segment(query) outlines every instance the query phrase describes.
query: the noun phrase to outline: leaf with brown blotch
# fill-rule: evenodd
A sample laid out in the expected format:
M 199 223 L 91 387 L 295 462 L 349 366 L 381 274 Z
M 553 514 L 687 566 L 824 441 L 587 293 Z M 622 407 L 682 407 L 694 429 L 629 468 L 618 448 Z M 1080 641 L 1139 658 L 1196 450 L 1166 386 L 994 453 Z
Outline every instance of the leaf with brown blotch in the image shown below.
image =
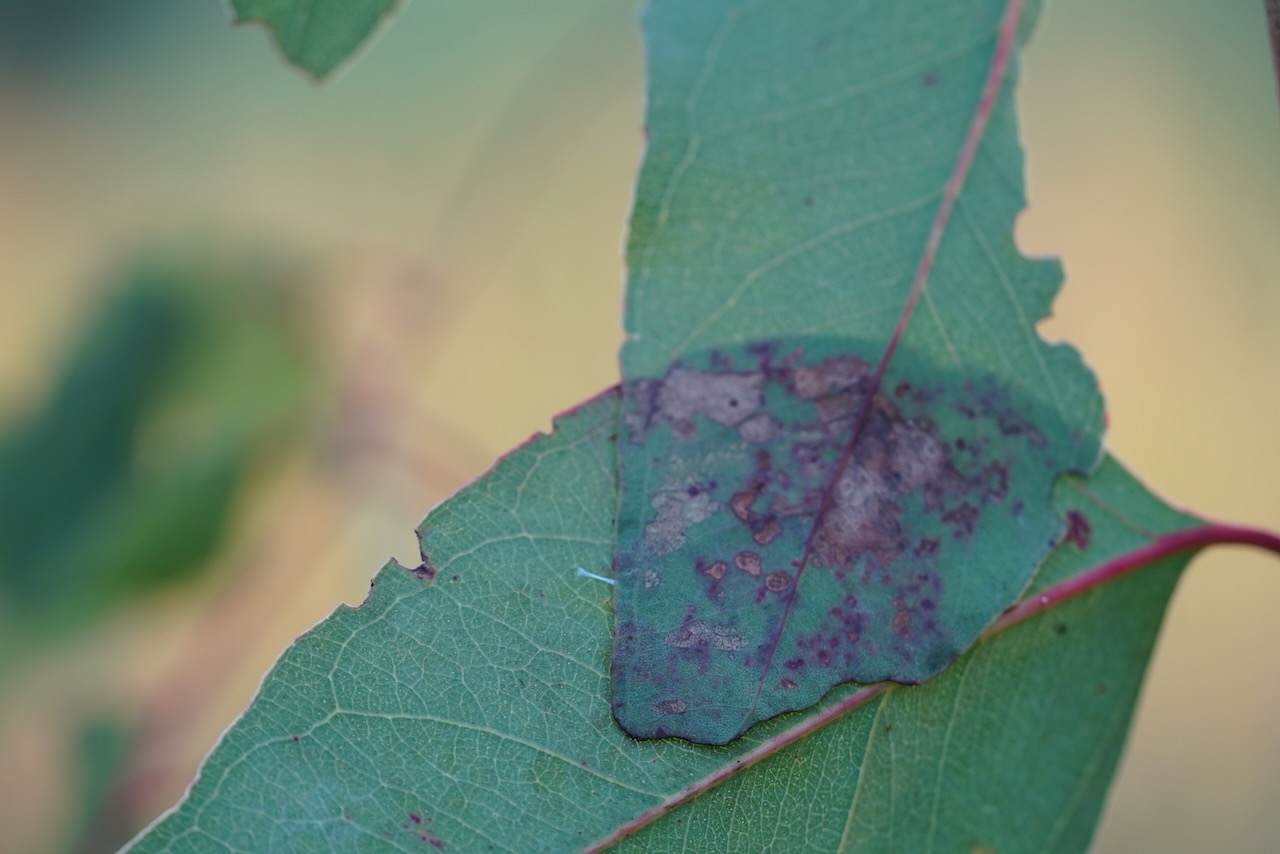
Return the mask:
M 613 706 L 617 721 L 631 735 L 723 744 L 763 719 L 812 705 L 836 684 L 889 679 L 912 684 L 938 674 L 1015 599 L 1067 527 L 1049 505 L 1053 482 L 1065 472 L 1090 473 L 1101 455 L 1102 402 L 1091 374 L 1070 347 L 1049 345 L 1034 333 L 1061 281 L 1056 263 L 1024 258 L 1013 243 L 1013 224 L 1025 201 L 1011 99 L 1015 52 L 1026 21 L 1022 2 L 934 3 L 875 14 L 843 3 L 744 3 L 719 0 L 690 15 L 680 3 L 653 2 L 646 17 L 650 52 L 649 139 L 630 236 L 626 342 L 621 355 L 624 401 L 619 441 Z M 797 100 L 785 82 L 795 80 L 807 96 Z

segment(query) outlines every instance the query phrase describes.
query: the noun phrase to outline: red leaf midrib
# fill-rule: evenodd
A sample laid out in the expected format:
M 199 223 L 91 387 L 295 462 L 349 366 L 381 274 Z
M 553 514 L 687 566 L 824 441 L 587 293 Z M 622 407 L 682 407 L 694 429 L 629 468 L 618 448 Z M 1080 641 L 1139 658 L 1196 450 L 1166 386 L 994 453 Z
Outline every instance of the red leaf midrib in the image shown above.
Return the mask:
M 996 43 L 987 76 L 962 146 L 946 183 L 901 312 L 874 372 L 846 442 L 828 480 L 796 566 L 791 596 L 785 604 L 762 666 L 755 696 L 748 714 L 744 718 L 744 728 L 752 722 L 792 607 L 798 597 L 799 583 L 813 553 L 813 547 L 824 517 L 831 508 L 836 486 L 848 465 L 894 354 L 924 290 L 944 233 L 994 109 L 1014 47 L 1023 4 L 1021 0 L 1007 0 L 997 33 Z

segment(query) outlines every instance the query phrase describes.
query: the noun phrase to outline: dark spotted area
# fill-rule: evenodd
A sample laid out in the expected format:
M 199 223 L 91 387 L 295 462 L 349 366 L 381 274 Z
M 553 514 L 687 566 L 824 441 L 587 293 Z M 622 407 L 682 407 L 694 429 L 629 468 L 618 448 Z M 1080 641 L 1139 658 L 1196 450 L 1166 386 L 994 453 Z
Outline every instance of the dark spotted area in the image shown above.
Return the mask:
M 1086 516 L 1078 510 L 1070 510 L 1067 515 L 1067 529 L 1065 540 L 1081 550 L 1086 549 L 1089 545 L 1092 532 L 1091 526 Z
M 675 364 L 664 377 L 626 383 L 619 447 L 620 496 L 615 557 L 614 714 L 625 731 L 638 738 L 677 736 L 705 743 L 725 743 L 757 721 L 812 704 L 841 681 L 922 681 L 943 669 L 1016 597 L 1066 526 L 1048 505 L 1053 479 L 1086 457 L 1060 421 L 990 376 L 951 374 L 901 348 L 878 389 L 873 387 L 876 352 L 846 340 L 808 339 L 721 350 Z

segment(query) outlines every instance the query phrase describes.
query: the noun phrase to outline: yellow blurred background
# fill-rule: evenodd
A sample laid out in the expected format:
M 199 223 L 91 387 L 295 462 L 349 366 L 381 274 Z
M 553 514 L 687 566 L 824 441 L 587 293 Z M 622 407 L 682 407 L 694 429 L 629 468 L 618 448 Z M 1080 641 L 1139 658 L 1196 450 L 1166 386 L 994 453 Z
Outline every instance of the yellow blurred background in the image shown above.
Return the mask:
M 179 797 L 198 763 L 288 642 L 343 602 L 362 602 L 371 575 L 388 555 L 417 563 L 413 528 L 425 512 L 559 412 L 615 381 L 623 269 L 619 253 L 641 141 L 642 67 L 631 0 L 417 1 L 337 80 L 318 87 L 283 65 L 260 30 L 231 30 L 218 2 L 0 0 L 0 425 L 13 425 L 45 403 L 78 337 L 141 259 L 162 258 L 167 270 L 214 267 L 225 278 L 280 292 L 300 354 L 298 392 L 251 455 L 214 557 L 193 580 L 133 599 L 0 669 L 0 849 L 19 851 L 112 849 Z M 1051 4 L 1023 64 L 1021 102 L 1031 204 L 1017 228 L 1025 252 L 1063 256 L 1069 281 L 1043 334 L 1076 342 L 1100 376 L 1110 406 L 1110 448 L 1157 491 L 1210 517 L 1280 528 L 1280 456 L 1272 446 L 1280 419 L 1280 296 L 1275 237 L 1280 219 L 1280 121 L 1260 2 L 1193 3 L 1188 0 L 1081 0 Z M 1178 589 L 1096 845 L 1097 851 L 1274 851 L 1280 836 L 1280 619 L 1280 562 L 1225 548 L 1199 558 Z M 84 779 L 80 741 L 87 726 L 106 720 L 128 732 L 97 817 L 71 816 Z M 170 406 L 151 429 L 171 433 L 194 417 Z

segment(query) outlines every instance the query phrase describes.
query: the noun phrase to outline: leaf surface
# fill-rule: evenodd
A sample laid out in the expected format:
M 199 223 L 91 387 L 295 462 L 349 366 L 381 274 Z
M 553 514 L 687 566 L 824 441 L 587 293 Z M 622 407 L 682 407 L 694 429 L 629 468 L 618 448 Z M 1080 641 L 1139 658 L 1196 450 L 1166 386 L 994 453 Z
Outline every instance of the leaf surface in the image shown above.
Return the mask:
M 614 559 L 617 509 L 653 507 L 655 492 L 618 490 L 618 445 L 654 427 L 673 443 L 677 418 L 638 418 L 679 371 L 751 375 L 767 341 L 772 367 L 802 346 L 806 353 L 772 389 L 780 430 L 823 421 L 815 402 L 795 393 L 795 371 L 834 359 L 882 360 L 910 296 L 992 60 L 1001 4 L 672 3 L 655 2 L 648 16 L 650 147 L 639 182 L 632 230 L 623 388 L 579 407 L 429 515 L 419 529 L 424 562 L 412 571 L 393 562 L 379 571 L 365 604 L 339 610 L 284 652 L 249 709 L 211 753 L 186 798 L 135 843 L 135 850 L 595 850 L 613 843 L 635 850 L 1078 850 L 1087 846 L 1119 753 L 1156 630 L 1185 556 L 1107 585 L 973 645 L 939 676 L 920 686 L 835 686 L 814 707 L 764 720 L 724 746 L 628 737 L 613 721 L 610 690 L 612 588 L 577 572 L 605 573 Z M 966 462 L 955 443 L 999 431 L 999 414 L 968 427 L 957 405 L 984 388 L 1042 434 L 1057 461 L 1017 488 L 1041 492 L 1028 541 L 1040 544 L 1001 584 L 1035 591 L 1195 521 L 1164 507 L 1110 460 L 1088 477 L 1053 477 L 1064 467 L 1089 470 L 1098 456 L 1102 406 L 1092 379 L 1069 348 L 1047 346 L 1033 334 L 1060 280 L 1056 264 L 1025 260 L 1012 244 L 1012 220 L 1022 206 L 1021 163 L 1011 112 L 1009 72 L 933 254 L 916 314 L 880 384 L 862 390 L 864 402 L 888 394 L 886 437 L 927 416 L 948 443 L 950 466 L 966 484 L 984 467 Z M 919 415 L 893 394 L 899 383 L 937 392 L 952 407 Z M 924 490 L 895 492 L 901 511 L 945 528 Z M 730 441 L 745 423 L 697 417 L 695 434 L 724 428 Z M 1013 445 L 1033 462 L 1037 452 L 1024 431 Z M 997 562 L 1001 550 L 988 547 L 969 567 Z M 647 521 L 632 513 L 635 541 L 643 543 Z M 975 634 L 994 611 L 964 629 Z
M 266 27 L 290 62 L 317 78 L 324 78 L 362 46 L 395 8 L 398 0 L 231 0 L 237 23 L 259 22 Z
M 575 567 L 601 568 L 610 561 L 614 483 L 612 442 L 619 399 L 610 394 L 560 419 L 553 434 L 522 447 L 425 519 L 419 533 L 430 560 L 413 572 L 391 563 L 377 575 L 365 604 L 341 608 L 283 653 L 251 706 L 210 755 L 186 799 L 135 843 L 135 851 L 320 850 L 575 851 L 620 832 L 645 812 L 679 800 L 688 787 L 708 792 L 660 816 L 623 845 L 641 850 L 950 850 L 985 846 L 1004 851 L 1084 848 L 1115 764 L 1156 629 L 1181 561 L 1116 582 L 981 643 L 938 678 L 920 687 L 902 687 L 775 752 L 778 738 L 853 692 L 839 687 L 817 709 L 764 722 L 727 747 L 705 747 L 677 739 L 632 741 L 612 722 L 608 700 L 609 586 L 576 575 Z M 1192 521 L 1159 505 L 1115 464 L 1108 464 L 1088 482 L 1070 480 L 1055 493 L 1060 510 L 1086 513 L 1092 530 L 1087 547 L 1061 546 L 1042 570 L 1037 588 Z M 759 748 L 770 755 L 717 787 L 701 783 Z
M 1018 595 L 1067 526 L 1050 505 L 1051 482 L 1065 472 L 1090 472 L 1100 453 L 1102 403 L 1091 374 L 1070 347 L 1046 345 L 1034 332 L 1061 280 L 1057 264 L 1023 258 L 1012 241 L 1014 218 L 1024 205 L 1020 154 L 1012 114 L 1013 58 L 1036 10 L 1014 2 L 946 2 L 870 6 L 826 0 L 686 3 L 654 0 L 647 15 L 649 145 L 640 177 L 630 239 L 618 522 L 614 712 L 623 729 L 640 738 L 674 735 L 713 745 L 729 742 L 757 721 L 810 705 L 843 680 L 919 682 L 940 672 Z

